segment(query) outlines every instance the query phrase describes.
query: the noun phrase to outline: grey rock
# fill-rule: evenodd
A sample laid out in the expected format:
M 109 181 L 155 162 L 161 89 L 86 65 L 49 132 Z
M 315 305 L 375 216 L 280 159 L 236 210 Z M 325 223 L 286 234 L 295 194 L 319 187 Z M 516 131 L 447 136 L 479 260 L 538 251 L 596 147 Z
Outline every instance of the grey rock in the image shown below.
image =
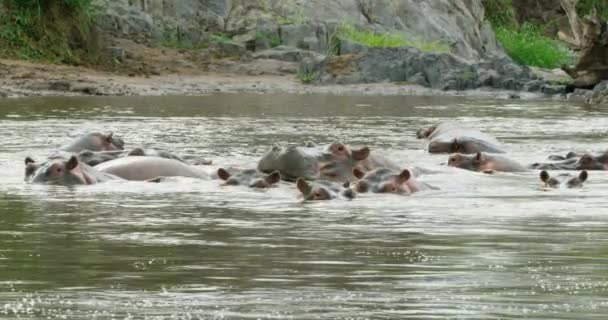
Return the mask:
M 567 98 L 569 101 L 576 102 L 586 102 L 590 100 L 593 94 L 592 90 L 579 89 L 577 88 L 572 92 L 567 94 Z
M 214 50 L 222 57 L 240 57 L 246 55 L 247 50 L 244 44 L 239 43 L 232 41 L 219 41 L 213 42 L 210 46 L 210 50 Z
M 533 92 L 537 92 L 541 90 L 544 84 L 544 82 L 539 80 L 532 80 L 524 84 L 523 89 L 524 91 Z
M 587 102 L 591 104 L 596 105 L 608 106 L 608 81 L 605 80 L 596 85 L 593 90 L 590 97 Z
M 566 90 L 566 86 L 562 85 L 553 85 L 547 84 L 542 87 L 541 92 L 545 94 L 552 95 L 561 94 L 565 94 Z
M 271 59 L 290 62 L 302 62 L 305 58 L 324 57 L 314 52 L 300 49 L 296 48 L 292 48 L 284 46 L 280 46 L 273 49 L 257 52 L 251 56 L 255 59 Z
M 364 45 L 342 38 L 338 38 L 337 40 L 339 44 L 339 51 L 338 53 L 342 55 L 345 54 L 356 54 L 361 52 L 367 49 L 368 47 Z

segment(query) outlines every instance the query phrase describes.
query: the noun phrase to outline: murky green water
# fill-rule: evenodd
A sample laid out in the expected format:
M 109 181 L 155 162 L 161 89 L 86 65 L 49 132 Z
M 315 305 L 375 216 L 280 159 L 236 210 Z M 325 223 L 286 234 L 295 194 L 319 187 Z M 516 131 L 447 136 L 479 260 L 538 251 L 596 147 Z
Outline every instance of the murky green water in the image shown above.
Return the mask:
M 508 146 L 512 157 L 526 164 L 545 159 L 547 154 L 606 149 L 607 109 L 595 109 L 552 101 L 497 101 L 444 98 L 229 95 L 201 97 L 109 98 L 59 98 L 0 100 L 0 318 L 135 319 L 361 319 L 365 318 L 560 319 L 605 319 L 608 309 L 608 178 L 605 172 L 592 172 L 584 189 L 542 192 L 536 172 L 490 176 L 441 166 L 448 156 L 425 154 L 414 134 L 417 128 L 446 119 L 462 121 L 496 136 Z M 39 158 L 80 133 L 92 130 L 111 130 L 124 137 L 129 146 L 165 147 L 181 154 L 209 157 L 217 164 L 253 165 L 263 152 L 274 143 L 327 142 L 341 140 L 354 144 L 367 144 L 407 166 L 418 166 L 437 171 L 420 179 L 441 189 L 409 196 L 365 195 L 353 201 L 300 203 L 291 184 L 263 192 L 233 187 L 220 187 L 217 181 L 187 181 L 162 184 L 112 183 L 72 188 L 23 184 L 23 160 L 27 155 Z

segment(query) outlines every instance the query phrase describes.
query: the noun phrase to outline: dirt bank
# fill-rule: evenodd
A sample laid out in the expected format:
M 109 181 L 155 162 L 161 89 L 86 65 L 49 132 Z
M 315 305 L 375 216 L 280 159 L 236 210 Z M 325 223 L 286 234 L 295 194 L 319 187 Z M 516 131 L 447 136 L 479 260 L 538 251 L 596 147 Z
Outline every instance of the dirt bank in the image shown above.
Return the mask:
M 159 75 L 147 74 L 149 73 L 123 75 L 80 67 L 36 63 L 11 60 L 0 60 L 0 97 L 102 95 L 143 95 L 147 96 L 164 95 L 201 95 L 220 92 L 276 93 L 362 95 L 452 95 L 481 96 L 503 98 L 535 98 L 541 95 L 518 92 L 486 90 L 452 91 L 439 91 L 416 85 L 391 83 L 342 85 L 303 85 L 291 71 L 273 74 L 269 72 L 259 75 L 250 75 L 252 69 L 254 72 L 260 63 L 272 63 L 278 68 L 280 63 L 275 61 L 267 62 L 258 60 L 236 64 L 242 72 L 232 72 L 233 64 L 224 62 L 215 64 L 206 68 L 184 67 Z

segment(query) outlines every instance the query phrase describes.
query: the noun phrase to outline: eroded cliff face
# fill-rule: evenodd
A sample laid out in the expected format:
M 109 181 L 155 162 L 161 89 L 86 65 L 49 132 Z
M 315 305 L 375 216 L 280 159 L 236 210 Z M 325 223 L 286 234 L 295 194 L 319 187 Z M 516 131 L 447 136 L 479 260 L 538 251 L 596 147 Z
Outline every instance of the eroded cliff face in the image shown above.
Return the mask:
M 490 27 L 484 20 L 484 10 L 480 0 L 435 0 L 431 1 L 411 0 L 179 0 L 96 0 L 100 8 L 99 25 L 101 29 L 114 35 L 144 41 L 161 41 L 171 38 L 178 38 L 183 41 L 197 42 L 214 34 L 225 34 L 238 41 L 251 42 L 262 33 L 272 39 L 276 35 L 282 44 L 325 53 L 328 49 L 328 39 L 339 23 L 347 23 L 357 26 L 362 26 L 383 32 L 402 32 L 407 38 L 428 41 L 441 41 L 449 45 L 453 54 L 465 59 L 476 60 L 489 55 L 505 55 L 497 45 Z M 267 49 L 268 45 L 260 44 L 256 47 L 248 47 L 252 52 Z

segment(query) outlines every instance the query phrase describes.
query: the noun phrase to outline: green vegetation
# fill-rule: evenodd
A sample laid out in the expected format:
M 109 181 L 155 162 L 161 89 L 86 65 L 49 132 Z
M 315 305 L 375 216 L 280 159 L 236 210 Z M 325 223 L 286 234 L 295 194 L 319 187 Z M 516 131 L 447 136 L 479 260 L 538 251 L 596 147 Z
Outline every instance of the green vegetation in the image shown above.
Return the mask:
M 502 27 L 507 28 L 513 30 L 517 28 L 517 23 L 514 17 L 511 0 L 484 0 L 483 5 L 485 10 L 486 18 L 494 27 Z
M 440 53 L 449 51 L 449 46 L 441 41 L 435 41 L 431 42 L 427 41 L 413 40 L 406 39 L 404 35 L 392 33 L 378 33 L 368 30 L 360 30 L 349 24 L 341 24 L 338 28 L 336 34 L 339 37 L 361 44 L 371 47 L 391 48 L 400 47 L 411 47 L 416 48 L 425 52 L 436 52 Z
M 95 12 L 90 0 L 58 0 L 54 1 L 36 0 L 3 0 L 0 4 L 0 55 L 30 60 L 46 60 L 52 62 L 78 63 L 95 62 L 97 55 L 97 39 L 91 27 L 95 18 Z
M 580 15 L 584 15 L 589 14 L 594 7 L 597 11 L 599 16 L 604 19 L 608 21 L 608 1 L 604 0 L 579 0 L 576 7 L 577 11 Z
M 298 79 L 304 84 L 309 84 L 318 79 L 320 77 L 319 76 L 318 72 L 304 71 L 298 71 L 297 76 Z
M 272 48 L 279 47 L 277 46 L 281 45 L 281 40 L 279 36 L 276 32 L 261 32 L 259 30 L 256 34 L 256 39 L 259 40 L 267 40 Z
M 534 66 L 546 68 L 557 68 L 563 64 L 571 62 L 572 58 L 566 47 L 557 41 L 544 36 L 544 28 L 527 22 L 519 26 L 514 17 L 511 0 L 485 0 L 484 4 L 486 15 L 492 26 L 498 40 L 505 48 L 508 54 L 517 62 L 524 65 Z
M 542 28 L 525 22 L 518 30 L 500 26 L 494 28 L 497 38 L 503 45 L 510 56 L 517 62 L 521 64 L 541 67 L 546 68 L 557 68 L 563 64 L 571 62 L 571 57 L 566 47 L 561 45 L 555 41 L 544 36 Z

